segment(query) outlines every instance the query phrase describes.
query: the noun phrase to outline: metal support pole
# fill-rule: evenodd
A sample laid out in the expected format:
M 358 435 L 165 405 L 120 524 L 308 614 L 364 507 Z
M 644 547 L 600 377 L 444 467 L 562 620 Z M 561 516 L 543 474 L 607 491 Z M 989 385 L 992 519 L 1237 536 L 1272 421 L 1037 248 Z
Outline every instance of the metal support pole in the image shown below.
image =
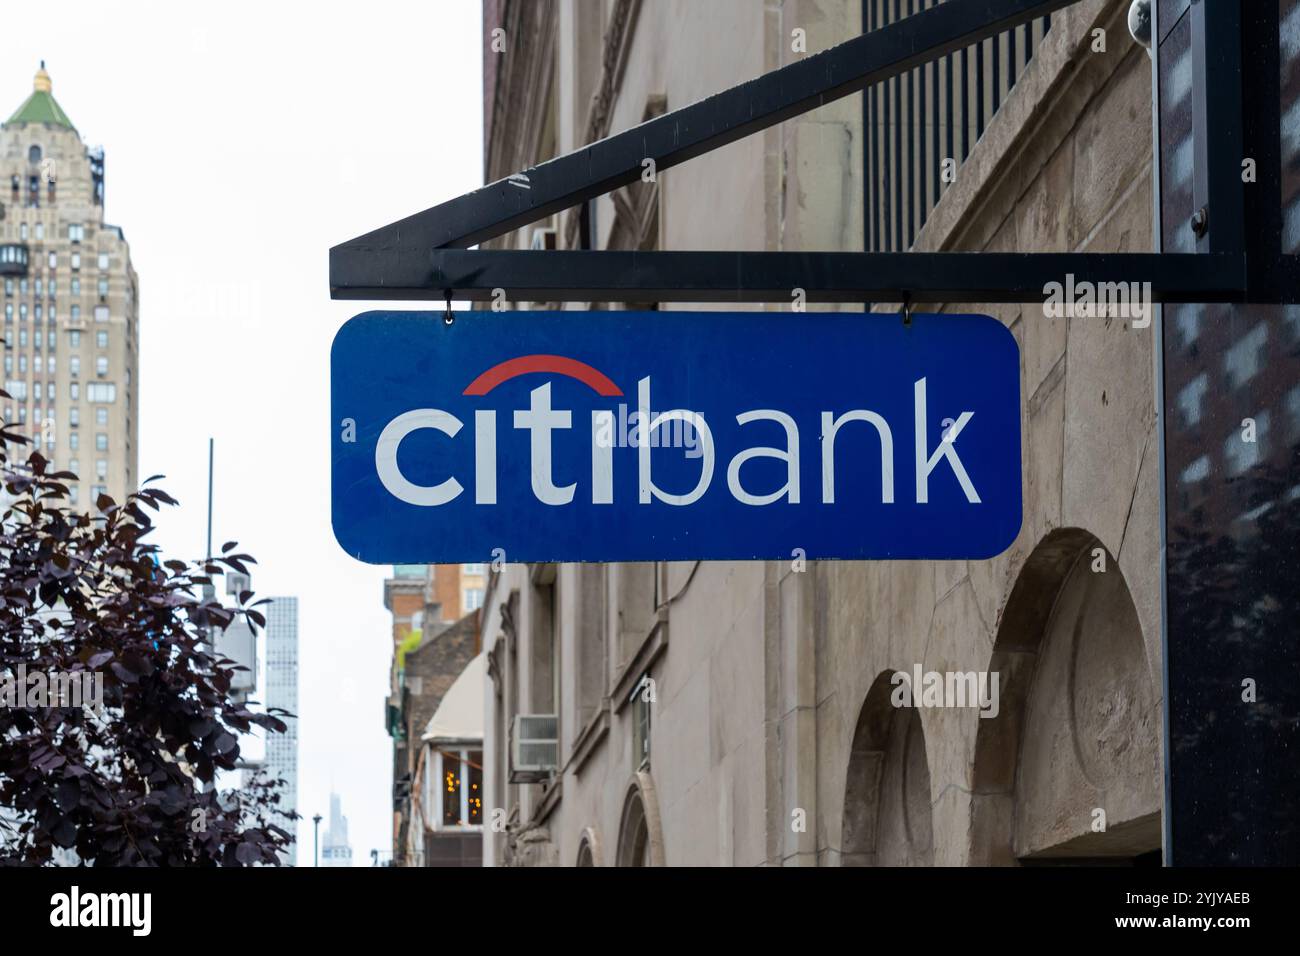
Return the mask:
M 1195 228 L 1198 252 L 1240 252 L 1244 247 L 1242 160 L 1242 94 L 1241 9 L 1237 2 L 1219 3 L 1196 2 L 1191 5 L 1192 89 L 1195 216 L 1205 217 L 1201 226 Z
M 331 272 L 335 299 L 442 301 L 446 296 L 483 302 L 501 288 L 509 302 L 609 301 L 696 302 L 791 302 L 794 289 L 803 289 L 808 302 L 899 302 L 909 296 L 916 303 L 1043 302 L 1047 285 L 1073 274 L 1075 283 L 1150 283 L 1154 301 L 1189 302 L 1243 301 L 1246 293 L 1246 262 L 1240 254 L 1066 253 L 708 252 L 553 250 L 549 251 L 429 249 L 407 260 L 424 279 L 414 285 L 372 284 L 383 271 L 382 253 L 351 252 L 337 257 Z

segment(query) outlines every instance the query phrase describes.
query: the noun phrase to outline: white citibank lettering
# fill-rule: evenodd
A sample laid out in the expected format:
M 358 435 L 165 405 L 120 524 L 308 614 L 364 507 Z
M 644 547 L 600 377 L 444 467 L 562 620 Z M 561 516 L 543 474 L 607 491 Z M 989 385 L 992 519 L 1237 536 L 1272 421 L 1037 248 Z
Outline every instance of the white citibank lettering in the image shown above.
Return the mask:
M 637 404 L 641 422 L 648 423 L 638 443 L 638 501 L 644 505 L 655 501 L 685 507 L 699 500 L 712 486 L 715 468 L 715 445 L 711 430 L 701 414 L 680 408 L 651 416 L 651 379 L 647 376 L 638 382 Z M 801 502 L 799 430 L 789 414 L 773 409 L 752 409 L 735 416 L 741 426 L 764 420 L 781 424 L 786 439 L 784 447 L 755 446 L 739 452 L 730 461 L 725 474 L 728 491 L 740 503 L 756 506 Z M 465 424 L 447 411 L 424 408 L 398 415 L 383 430 L 376 445 L 375 466 L 385 490 L 407 504 L 431 508 L 452 502 L 466 490 L 454 476 L 431 486 L 412 483 L 398 467 L 398 448 L 411 432 L 429 428 L 455 440 Z M 554 477 L 552 433 L 574 428 L 572 411 L 552 408 L 550 382 L 531 390 L 529 408 L 513 412 L 512 427 L 530 432 L 531 489 L 538 502 L 556 507 L 571 504 L 577 492 L 577 482 L 558 486 Z M 876 412 L 857 408 L 837 415 L 827 410 L 821 413 L 822 504 L 836 503 L 835 449 L 846 437 L 839 434 L 855 424 L 871 427 L 852 429 L 879 443 L 882 504 L 895 502 L 894 439 L 889 423 Z M 945 430 L 932 452 L 927 439 L 926 378 L 914 382 L 916 503 L 929 503 L 929 476 L 945 460 L 970 504 L 982 502 L 954 444 L 975 414 L 965 410 Z M 696 430 L 700 473 L 694 487 L 680 494 L 659 487 L 653 478 L 650 433 L 672 421 L 684 421 Z M 497 504 L 497 411 L 477 410 L 474 414 L 475 469 L 474 500 L 477 505 Z M 615 412 L 595 409 L 591 414 L 591 503 L 613 504 L 613 442 L 608 440 Z M 771 458 L 785 463 L 786 479 L 781 487 L 760 493 L 746 489 L 741 480 L 742 465 L 755 458 Z

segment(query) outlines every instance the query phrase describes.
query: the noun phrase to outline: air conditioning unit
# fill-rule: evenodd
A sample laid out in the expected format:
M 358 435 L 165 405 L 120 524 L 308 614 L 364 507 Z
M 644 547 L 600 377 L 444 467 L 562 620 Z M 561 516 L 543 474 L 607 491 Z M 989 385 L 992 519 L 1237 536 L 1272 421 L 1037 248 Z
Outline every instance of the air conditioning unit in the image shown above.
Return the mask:
M 544 781 L 559 769 L 558 719 L 556 715 L 515 715 L 511 731 L 511 752 L 510 783 L 530 783 Z

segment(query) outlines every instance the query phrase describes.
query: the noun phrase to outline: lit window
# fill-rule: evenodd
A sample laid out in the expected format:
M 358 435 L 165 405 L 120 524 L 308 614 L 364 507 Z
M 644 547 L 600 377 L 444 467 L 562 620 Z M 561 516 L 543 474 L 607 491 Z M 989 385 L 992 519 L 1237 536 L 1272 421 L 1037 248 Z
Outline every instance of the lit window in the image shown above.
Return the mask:
M 109 308 L 105 305 L 97 305 L 94 309 L 94 318 L 96 322 L 107 322 L 109 319 Z
M 48 258 L 49 268 L 54 270 L 57 266 L 57 253 L 52 251 L 49 254 Z M 53 295 L 53 288 L 51 288 L 51 295 Z
M 460 800 L 462 789 L 461 767 L 459 755 L 443 752 L 441 756 L 442 760 L 442 784 L 440 790 L 443 805 L 441 817 L 442 826 L 453 826 L 461 823 Z
M 482 752 L 477 750 L 445 750 L 435 749 L 429 754 L 438 783 L 432 788 L 434 797 L 430 823 L 437 829 L 468 826 L 477 827 L 482 825 L 483 793 Z

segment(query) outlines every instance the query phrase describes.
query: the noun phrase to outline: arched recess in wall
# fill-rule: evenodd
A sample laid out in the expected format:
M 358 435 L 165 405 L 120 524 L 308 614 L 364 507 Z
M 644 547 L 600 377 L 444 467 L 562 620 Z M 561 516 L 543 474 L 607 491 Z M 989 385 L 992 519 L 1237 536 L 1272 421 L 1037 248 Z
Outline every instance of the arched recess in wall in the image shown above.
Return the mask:
M 627 790 L 620 820 L 616 865 L 623 867 L 640 867 L 665 866 L 664 849 L 661 821 L 654 783 L 648 772 L 638 770 Z
M 924 732 L 917 708 L 892 706 L 891 699 L 893 670 L 881 673 L 873 683 L 860 710 L 848 763 L 841 840 L 841 866 L 927 866 L 933 864 L 932 812 L 929 771 Z
M 598 867 L 604 865 L 601 842 L 594 828 L 588 827 L 582 831 L 576 861 L 576 867 Z
M 1050 531 L 1033 549 L 1014 585 L 1001 619 L 988 670 L 998 678 L 998 716 L 979 720 L 973 774 L 971 862 L 976 865 L 1106 862 L 1118 865 L 1159 862 L 1161 788 L 1159 711 L 1136 608 L 1120 567 L 1094 535 L 1080 528 Z

